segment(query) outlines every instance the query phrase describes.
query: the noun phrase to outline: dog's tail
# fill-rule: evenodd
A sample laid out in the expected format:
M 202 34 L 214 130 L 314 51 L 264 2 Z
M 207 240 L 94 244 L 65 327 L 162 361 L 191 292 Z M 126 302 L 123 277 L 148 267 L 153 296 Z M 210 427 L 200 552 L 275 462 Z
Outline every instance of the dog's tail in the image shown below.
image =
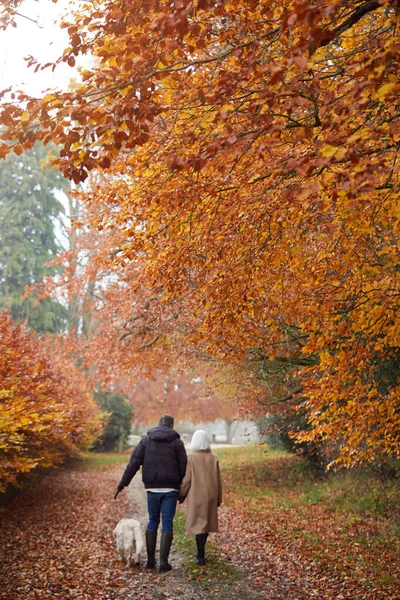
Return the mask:
M 135 533 L 136 549 L 136 553 L 139 555 L 143 552 L 145 547 L 145 543 L 143 535 L 141 526 L 139 525 L 135 527 Z

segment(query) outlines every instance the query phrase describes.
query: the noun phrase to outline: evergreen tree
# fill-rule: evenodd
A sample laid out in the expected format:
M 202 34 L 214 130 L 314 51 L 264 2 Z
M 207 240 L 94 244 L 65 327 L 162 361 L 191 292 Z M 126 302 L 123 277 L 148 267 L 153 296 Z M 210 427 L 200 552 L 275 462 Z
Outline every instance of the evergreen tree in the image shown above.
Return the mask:
M 21 300 L 26 286 L 40 280 L 44 276 L 56 274 L 55 268 L 48 266 L 47 262 L 55 258 L 62 251 L 57 238 L 57 224 L 65 209 L 56 196 L 57 190 L 66 189 L 66 182 L 56 170 L 45 166 L 47 151 L 42 145 L 36 144 L 33 149 L 19 156 L 14 154 L 0 162 L 0 309 L 8 309 L 15 320 L 27 319 L 30 326 L 38 332 L 56 332 L 65 328 L 66 310 L 60 303 L 48 298 L 37 303 L 33 296 Z
M 121 451 L 126 447 L 127 439 L 131 431 L 131 424 L 133 416 L 133 407 L 127 401 L 123 395 L 106 392 L 97 392 L 94 396 L 95 401 L 100 408 L 108 415 L 108 421 L 106 426 L 102 435 L 92 448 L 95 451 Z

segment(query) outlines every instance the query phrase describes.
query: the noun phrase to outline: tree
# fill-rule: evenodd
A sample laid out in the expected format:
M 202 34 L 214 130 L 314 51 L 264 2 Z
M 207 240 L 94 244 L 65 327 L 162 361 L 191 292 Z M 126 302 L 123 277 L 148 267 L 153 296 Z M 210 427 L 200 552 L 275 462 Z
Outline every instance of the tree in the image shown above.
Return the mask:
M 76 182 L 84 180 L 93 169 L 106 169 L 109 182 L 91 190 L 86 201 L 106 208 L 93 221 L 98 228 L 118 231 L 124 239 L 118 253 L 118 270 L 139 267 L 147 290 L 160 289 L 163 303 L 181 302 L 191 327 L 186 327 L 185 343 L 224 360 L 241 360 L 256 353 L 275 363 L 288 364 L 288 378 L 295 384 L 280 397 L 299 395 L 311 428 L 301 439 L 339 441 L 341 461 L 348 466 L 381 454 L 399 454 L 400 443 L 399 379 L 387 379 L 383 390 L 376 367 L 398 357 L 399 337 L 398 319 L 399 173 L 397 161 L 399 121 L 398 16 L 396 3 L 375 1 L 315 2 L 286 0 L 278 5 L 267 1 L 189 1 L 153 4 L 117 0 L 95 7 L 85 2 L 66 26 L 71 42 L 59 61 L 73 65 L 80 54 L 91 53 L 97 60 L 96 66 L 82 72 L 82 83 L 68 93 L 50 92 L 38 100 L 21 92 L 1 106 L 0 119 L 6 129 L 1 154 L 29 148 L 36 139 L 62 145 L 58 167 Z M 146 349 L 159 354 L 160 338 Z M 295 343 L 288 332 L 298 332 L 302 342 Z
M 56 196 L 56 191 L 66 187 L 66 182 L 55 169 L 46 168 L 45 163 L 47 153 L 41 144 L 37 144 L 33 149 L 19 156 L 12 155 L 0 163 L 0 289 L 0 308 L 9 310 L 15 320 L 27 319 L 30 327 L 40 332 L 59 332 L 65 328 L 66 310 L 60 303 L 49 298 L 37 301 L 34 294 L 22 299 L 26 287 L 38 281 L 44 276 L 54 275 L 57 270 L 47 264 L 62 251 L 58 239 L 61 231 L 60 220 L 64 212 L 64 208 Z
M 235 407 L 236 398 L 233 392 L 235 385 L 232 380 L 228 386 L 226 380 L 227 368 L 223 375 L 216 368 L 212 369 L 210 365 L 199 362 L 195 363 L 192 359 L 190 366 L 177 368 L 178 363 L 168 369 L 158 370 L 153 370 L 152 377 L 139 377 L 136 372 L 132 378 L 119 383 L 135 407 L 135 423 L 142 426 L 151 424 L 158 421 L 159 416 L 163 413 L 171 413 L 177 422 L 186 423 L 204 423 L 221 419 L 225 421 L 227 432 L 227 439 L 231 440 L 232 425 L 237 416 L 238 411 Z
M 126 447 L 127 439 L 131 432 L 131 425 L 133 414 L 133 408 L 122 395 L 105 392 L 97 392 L 94 396 L 95 401 L 105 415 L 108 415 L 107 423 L 100 437 L 94 444 L 92 448 L 98 451 L 121 451 Z
M 226 432 L 226 440 L 231 445 L 234 433 L 234 425 L 239 416 L 239 406 L 243 404 L 245 388 L 243 381 L 242 373 L 233 365 L 223 365 L 219 365 L 209 366 L 205 374 L 205 383 L 207 387 L 207 392 L 201 416 L 203 421 L 214 421 L 220 419 L 224 421 Z
M 23 324 L 15 326 L 7 313 L 1 313 L 0 318 L 0 492 L 4 491 L 8 485 L 18 483 L 22 475 L 37 469 L 57 465 L 68 457 L 77 453 L 80 448 L 89 446 L 100 429 L 99 414 L 93 402 L 90 386 L 69 356 L 69 352 L 62 339 L 56 341 L 47 337 L 40 338 L 29 332 Z

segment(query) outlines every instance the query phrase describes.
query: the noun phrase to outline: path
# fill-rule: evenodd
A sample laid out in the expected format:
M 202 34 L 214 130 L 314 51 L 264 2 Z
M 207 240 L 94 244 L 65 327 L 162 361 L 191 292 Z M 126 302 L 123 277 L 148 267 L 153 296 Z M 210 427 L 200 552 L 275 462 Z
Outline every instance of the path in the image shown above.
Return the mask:
M 0 507 L 0 600 L 56 599 L 103 600 L 209 600 L 213 598 L 220 600 L 261 600 L 261 596 L 244 581 L 219 585 L 219 592 L 211 594 L 204 582 L 191 581 L 186 578 L 182 560 L 173 544 L 171 559 L 174 568 L 172 572 L 160 575 L 144 568 L 145 556 L 142 557 L 141 566 L 126 569 L 118 559 L 112 536 L 113 529 L 120 518 L 132 516 L 146 524 L 145 494 L 139 477 L 135 477 L 130 487 L 114 501 L 113 493 L 124 468 L 120 465 L 111 467 L 62 469 L 50 473 L 39 483 L 16 498 L 7 507 Z
M 188 578 L 182 559 L 173 543 L 171 555 L 173 571 L 162 575 L 144 568 L 146 556 L 142 556 L 141 565 L 127 570 L 119 560 L 114 545 L 112 531 L 120 518 L 132 516 L 139 519 L 145 529 L 146 521 L 145 493 L 139 476 L 135 477 L 128 489 L 113 500 L 113 495 L 123 470 L 123 465 L 107 467 L 63 469 L 49 473 L 43 480 L 0 509 L 0 600 L 253 600 L 370 600 L 377 596 L 361 594 L 344 581 L 335 579 L 292 553 L 288 555 L 271 528 L 271 524 L 250 521 L 238 522 L 225 506 L 220 509 L 221 532 L 215 537 L 227 562 L 233 562 L 240 575 L 235 579 L 208 581 L 206 577 L 199 581 Z M 329 580 L 329 588 L 324 584 Z
M 184 561 L 182 557 L 178 552 L 174 543 L 171 548 L 170 561 L 173 566 L 173 571 L 158 577 L 158 581 L 161 585 L 159 590 L 154 589 L 149 599 L 154 600 L 210 600 L 211 596 L 206 584 L 194 581 L 188 581 L 185 576 Z M 139 520 L 145 530 L 147 523 L 146 495 L 140 477 L 135 477 L 126 491 L 131 504 L 126 516 L 130 516 Z M 257 592 L 249 588 L 245 581 L 239 579 L 236 583 L 227 585 L 222 582 L 218 583 L 219 591 L 216 597 L 213 593 L 213 598 L 232 600 L 238 599 L 245 600 L 257 600 L 259 596 Z M 135 595 L 127 595 L 126 598 L 135 598 Z M 158 557 L 159 544 L 157 544 L 157 555 Z M 145 562 L 143 558 L 142 563 Z

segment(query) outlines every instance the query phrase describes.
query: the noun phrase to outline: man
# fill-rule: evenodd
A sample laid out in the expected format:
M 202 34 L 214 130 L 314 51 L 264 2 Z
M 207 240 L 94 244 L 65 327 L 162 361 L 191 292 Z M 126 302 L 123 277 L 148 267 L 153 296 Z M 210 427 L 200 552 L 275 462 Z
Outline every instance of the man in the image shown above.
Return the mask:
M 161 514 L 162 520 L 162 528 L 160 546 L 160 571 L 168 571 L 172 569 L 168 561 L 173 535 L 173 519 L 175 515 L 179 489 L 186 470 L 187 459 L 185 447 L 178 433 L 173 428 L 175 419 L 167 414 L 160 417 L 158 427 L 151 428 L 132 453 L 128 464 L 120 481 L 114 499 L 128 485 L 142 465 L 142 479 L 146 489 L 149 520 L 146 532 L 147 568 L 156 568 L 155 555 L 158 527 Z

